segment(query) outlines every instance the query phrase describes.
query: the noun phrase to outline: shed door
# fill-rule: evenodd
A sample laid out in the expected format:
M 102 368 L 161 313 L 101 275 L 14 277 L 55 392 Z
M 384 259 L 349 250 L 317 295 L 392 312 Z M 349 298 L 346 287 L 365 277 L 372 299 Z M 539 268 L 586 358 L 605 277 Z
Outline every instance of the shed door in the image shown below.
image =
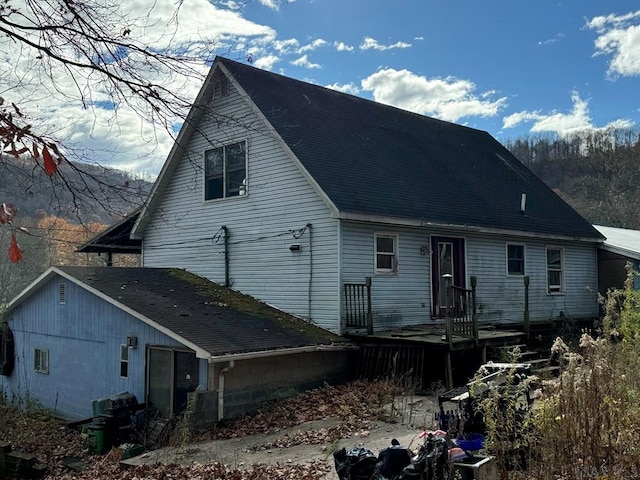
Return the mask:
M 150 347 L 148 352 L 147 379 L 147 402 L 162 414 L 168 416 L 172 414 L 179 414 L 185 411 L 187 407 L 188 393 L 195 391 L 198 385 L 198 363 L 195 353 L 162 348 Z
M 453 237 L 439 237 L 433 236 L 431 244 L 432 253 L 431 257 L 432 279 L 432 297 L 433 317 L 440 318 L 446 316 L 448 310 L 451 306 L 452 298 L 451 292 L 449 288 L 451 286 L 466 287 L 466 275 L 464 245 L 464 239 Z

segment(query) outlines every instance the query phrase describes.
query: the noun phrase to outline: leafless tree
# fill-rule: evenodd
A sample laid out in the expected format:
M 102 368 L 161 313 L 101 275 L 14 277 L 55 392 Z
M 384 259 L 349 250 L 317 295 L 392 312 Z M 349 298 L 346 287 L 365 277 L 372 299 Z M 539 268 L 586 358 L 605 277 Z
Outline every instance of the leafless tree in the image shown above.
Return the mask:
M 95 153 L 73 143 L 72 139 L 60 138 L 60 125 L 41 123 L 39 108 L 47 96 L 78 104 L 90 112 L 98 104 L 108 109 L 115 125 L 123 111 L 134 112 L 145 124 L 174 133 L 190 107 L 192 92 L 186 85 L 201 83 L 214 48 L 210 41 L 204 39 L 187 43 L 175 41 L 182 1 L 175 1 L 172 21 L 160 26 L 150 13 L 157 7 L 157 2 L 133 2 L 129 0 L 0 0 L 0 54 L 6 58 L 0 65 L 0 152 L 17 159 L 9 164 L 4 156 L 0 160 L 0 167 L 13 170 L 18 185 L 33 188 L 44 181 L 54 185 L 52 203 L 59 203 L 60 191 L 70 195 L 72 204 L 78 211 L 86 204 L 97 204 L 109 209 L 113 199 L 120 198 L 128 202 L 141 201 L 143 195 L 137 182 L 108 183 L 95 166 Z M 14 228 L 15 213 L 5 217 L 4 227 Z M 150 150 L 154 148 L 154 133 L 149 133 Z M 147 11 L 140 10 L 141 3 L 148 3 Z M 0 198 L 0 202 L 10 203 L 12 199 Z

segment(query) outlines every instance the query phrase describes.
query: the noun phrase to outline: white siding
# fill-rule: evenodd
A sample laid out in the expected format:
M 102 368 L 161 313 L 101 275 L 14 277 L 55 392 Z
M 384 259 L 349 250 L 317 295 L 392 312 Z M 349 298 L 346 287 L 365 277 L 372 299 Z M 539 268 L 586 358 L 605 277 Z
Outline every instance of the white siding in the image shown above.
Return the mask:
M 469 237 L 467 244 L 467 275 L 477 275 L 478 314 L 481 321 L 502 322 L 522 322 L 524 307 L 524 278 L 516 276 L 506 276 L 506 242 L 525 244 L 525 274 L 530 277 L 529 294 L 530 320 L 546 320 L 559 317 L 561 313 L 567 317 L 580 318 L 596 317 L 598 313 L 597 292 L 597 253 L 595 244 L 560 242 L 512 237 Z M 546 284 L 546 246 L 555 246 L 562 247 L 564 252 L 564 294 L 554 295 L 548 294 Z
M 337 220 L 331 218 L 329 209 L 286 153 L 279 142 L 268 132 L 246 102 L 233 90 L 231 96 L 218 100 L 215 119 L 205 117 L 192 137 L 144 233 L 144 267 L 180 267 L 220 283 L 225 281 L 224 237 L 220 227 L 227 226 L 229 234 L 229 274 L 233 288 L 262 300 L 288 312 L 314 320 L 317 324 L 335 331 L 339 330 L 339 291 L 337 259 Z M 246 139 L 248 148 L 248 196 L 204 202 L 203 153 L 206 148 Z M 313 226 L 296 239 L 291 231 L 301 231 L 308 224 Z M 299 253 L 289 250 L 291 244 L 301 244 Z
M 372 277 L 372 305 L 374 329 L 380 330 L 427 323 L 431 320 L 430 307 L 430 269 L 429 256 L 420 254 L 421 247 L 429 246 L 429 236 L 427 232 L 419 229 L 395 228 L 388 226 L 381 226 L 377 228 L 364 224 L 344 223 L 342 231 L 342 283 L 364 283 L 366 277 Z M 374 232 L 398 234 L 398 274 L 375 274 L 374 255 Z
M 372 278 L 372 303 L 375 331 L 431 322 L 431 268 L 430 239 L 432 235 L 461 237 L 465 239 L 467 288 L 470 288 L 470 276 L 476 276 L 478 313 L 480 322 L 522 323 L 524 311 L 524 280 L 522 276 L 507 276 L 506 247 L 507 242 L 525 245 L 525 273 L 530 277 L 529 306 L 531 320 L 548 320 L 562 316 L 580 318 L 596 317 L 598 313 L 596 248 L 595 244 L 544 241 L 540 239 L 491 235 L 470 235 L 464 232 L 446 232 L 420 228 L 394 228 L 351 223 L 344 223 L 342 231 L 342 282 L 362 283 L 368 275 Z M 374 232 L 394 233 L 398 235 L 398 272 L 394 275 L 376 275 L 374 271 Z M 548 295 L 546 288 L 546 246 L 562 246 L 564 253 L 564 293 L 559 295 Z

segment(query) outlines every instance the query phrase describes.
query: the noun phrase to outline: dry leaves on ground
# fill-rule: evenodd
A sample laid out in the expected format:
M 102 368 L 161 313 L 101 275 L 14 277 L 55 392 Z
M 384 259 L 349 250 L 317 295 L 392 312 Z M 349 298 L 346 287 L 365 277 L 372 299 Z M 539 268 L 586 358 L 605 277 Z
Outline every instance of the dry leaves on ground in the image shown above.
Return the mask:
M 294 398 L 283 400 L 272 404 L 254 413 L 231 421 L 204 434 L 201 440 L 233 438 L 250 435 L 275 433 L 284 429 L 304 423 L 329 417 L 338 417 L 343 420 L 340 435 L 347 438 L 350 433 L 366 427 L 364 422 L 390 416 L 388 406 L 396 396 L 407 392 L 402 387 L 390 381 L 369 382 L 365 381 L 356 381 L 345 385 L 327 386 L 304 393 Z
M 46 477 L 52 480 L 111 480 L 115 479 L 124 480 L 163 480 L 167 479 L 182 480 L 203 480 L 207 479 L 224 480 L 317 480 L 323 477 L 331 468 L 324 463 L 315 461 L 301 464 L 254 465 L 251 469 L 243 470 L 234 469 L 219 463 L 189 465 L 171 464 L 166 465 L 158 464 L 137 466 L 126 470 L 120 470 L 118 463 L 97 463 L 81 474 L 69 472 L 61 473 Z

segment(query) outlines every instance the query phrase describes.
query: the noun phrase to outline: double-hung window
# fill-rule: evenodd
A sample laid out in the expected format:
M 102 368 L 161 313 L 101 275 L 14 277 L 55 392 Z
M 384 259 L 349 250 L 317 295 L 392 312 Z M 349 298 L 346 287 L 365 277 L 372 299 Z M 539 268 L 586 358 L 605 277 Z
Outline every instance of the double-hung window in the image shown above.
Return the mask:
M 397 236 L 389 234 L 375 234 L 375 269 L 376 273 L 397 273 Z
M 206 150 L 204 154 L 205 168 L 205 200 L 219 199 L 246 195 L 247 166 L 246 141 L 242 141 L 212 149 Z
M 120 345 L 120 377 L 126 378 L 128 377 L 129 349 L 126 345 Z
M 546 250 L 547 276 L 547 290 L 549 294 L 562 293 L 563 291 L 563 249 L 556 247 L 547 247 Z
M 507 250 L 507 274 L 510 276 L 523 276 L 525 273 L 525 249 L 524 245 L 520 244 L 507 244 L 506 248 Z
M 35 372 L 45 374 L 49 374 L 49 349 L 34 348 L 34 368 Z

